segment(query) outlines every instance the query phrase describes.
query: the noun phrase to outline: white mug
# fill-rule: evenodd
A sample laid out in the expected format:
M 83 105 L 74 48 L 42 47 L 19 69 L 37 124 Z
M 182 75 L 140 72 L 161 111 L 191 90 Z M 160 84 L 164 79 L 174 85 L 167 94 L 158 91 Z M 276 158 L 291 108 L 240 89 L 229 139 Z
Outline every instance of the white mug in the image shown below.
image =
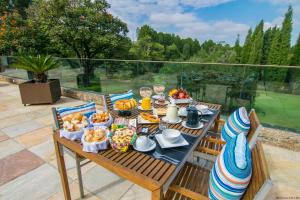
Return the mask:
M 167 110 L 166 119 L 170 122 L 176 122 L 178 118 L 178 107 L 174 104 L 169 104 Z
M 139 149 L 145 149 L 149 148 L 150 144 L 149 138 L 145 136 L 139 136 L 136 141 L 136 147 Z

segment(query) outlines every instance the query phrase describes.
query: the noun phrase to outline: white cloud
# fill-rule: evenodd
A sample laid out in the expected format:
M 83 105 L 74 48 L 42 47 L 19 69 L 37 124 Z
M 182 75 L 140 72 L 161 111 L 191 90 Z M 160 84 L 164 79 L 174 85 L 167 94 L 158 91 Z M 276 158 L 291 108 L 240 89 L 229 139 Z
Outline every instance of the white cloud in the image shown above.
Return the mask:
M 242 38 L 248 32 L 249 26 L 231 21 L 227 20 L 215 21 L 204 21 L 191 9 L 188 13 L 184 8 L 186 5 L 195 9 L 220 5 L 235 0 L 107 0 L 111 5 L 110 11 L 128 24 L 130 31 L 129 36 L 135 39 L 135 32 L 136 28 L 144 24 L 148 24 L 155 28 L 156 30 L 166 32 L 171 32 L 179 35 L 183 37 L 191 37 L 199 39 L 202 41 L 209 39 L 213 39 L 217 41 L 225 41 L 233 44 L 237 35 L 240 34 Z
M 259 0 L 257 1 L 264 2 L 268 2 L 273 4 L 276 5 L 285 4 L 283 5 L 296 4 L 300 4 L 300 1 L 298 0 Z
M 192 13 L 176 13 L 172 14 L 160 13 L 153 13 L 150 17 L 149 23 L 155 28 L 160 29 L 162 28 L 167 29 L 171 29 L 175 27 L 176 33 L 184 37 L 191 37 L 200 39 L 201 41 L 209 39 L 212 39 L 217 41 L 221 41 L 225 40 L 226 42 L 233 43 L 235 40 L 237 35 L 240 34 L 242 37 L 245 36 L 250 26 L 244 24 L 236 23 L 232 21 L 227 20 L 217 21 L 204 21 L 202 20 Z
M 200 8 L 216 6 L 222 4 L 227 3 L 235 0 L 182 0 L 181 2 L 182 4 L 194 7 Z

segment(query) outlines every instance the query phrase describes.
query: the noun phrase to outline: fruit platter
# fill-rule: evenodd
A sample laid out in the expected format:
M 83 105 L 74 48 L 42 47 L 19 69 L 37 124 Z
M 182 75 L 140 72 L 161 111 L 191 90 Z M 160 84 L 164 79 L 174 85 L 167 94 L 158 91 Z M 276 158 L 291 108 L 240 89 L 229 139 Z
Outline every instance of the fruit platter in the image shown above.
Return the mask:
M 175 102 L 176 104 L 180 104 L 191 103 L 193 100 L 190 96 L 186 90 L 179 88 L 181 89 L 173 89 L 169 91 L 169 96 L 170 102 Z
M 132 110 L 137 107 L 137 102 L 136 100 L 132 98 L 133 99 L 127 99 L 117 100 L 114 105 L 114 110 L 118 111 L 119 115 L 122 116 L 130 116 L 131 114 L 131 110 Z
M 158 123 L 160 122 L 160 118 L 156 115 L 154 115 L 150 113 L 142 112 L 138 117 L 138 123 L 141 124 L 153 124 Z

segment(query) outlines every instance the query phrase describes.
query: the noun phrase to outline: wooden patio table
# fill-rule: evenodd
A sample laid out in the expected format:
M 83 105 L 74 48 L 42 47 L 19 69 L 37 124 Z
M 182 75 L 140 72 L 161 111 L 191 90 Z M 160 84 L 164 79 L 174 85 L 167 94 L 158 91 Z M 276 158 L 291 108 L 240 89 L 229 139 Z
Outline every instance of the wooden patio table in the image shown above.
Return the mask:
M 148 154 L 132 150 L 125 153 L 119 153 L 110 148 L 110 149 L 102 151 L 96 154 L 94 153 L 89 153 L 82 151 L 82 146 L 79 141 L 73 141 L 60 137 L 58 130 L 54 131 L 53 136 L 59 171 L 65 199 L 70 200 L 71 198 L 63 152 L 63 147 L 72 151 L 76 154 L 93 162 L 117 175 L 134 183 L 152 192 L 152 200 L 158 200 L 163 199 L 165 192 L 187 160 L 192 154 L 198 143 L 205 135 L 212 126 L 215 120 L 219 118 L 220 116 L 221 105 L 197 102 L 199 104 L 204 104 L 209 106 L 209 108 L 214 110 L 214 114 L 210 116 L 202 129 L 194 130 L 185 128 L 180 124 L 182 123 L 169 125 L 169 128 L 177 129 L 189 136 L 192 136 L 195 140 L 186 151 L 184 158 L 180 160 L 180 163 L 176 165 L 168 162 L 161 159 L 157 159 Z M 154 133 L 158 128 L 158 124 L 154 124 L 150 125 L 138 125 L 138 127 L 148 127 L 150 133 Z M 141 111 L 135 110 L 129 118 L 136 118 Z M 118 117 L 117 111 L 109 110 L 113 117 Z M 183 107 L 187 105 L 179 105 Z

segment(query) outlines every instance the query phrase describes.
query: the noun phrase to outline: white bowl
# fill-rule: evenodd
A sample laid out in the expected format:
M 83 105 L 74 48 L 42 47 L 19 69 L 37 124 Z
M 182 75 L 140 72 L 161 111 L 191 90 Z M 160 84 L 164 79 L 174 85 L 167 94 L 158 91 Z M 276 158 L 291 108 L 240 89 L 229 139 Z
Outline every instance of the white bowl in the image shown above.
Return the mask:
M 174 143 L 179 139 L 181 135 L 180 131 L 173 129 L 167 129 L 163 130 L 162 134 L 164 138 L 165 139 L 170 142 L 173 143 Z

